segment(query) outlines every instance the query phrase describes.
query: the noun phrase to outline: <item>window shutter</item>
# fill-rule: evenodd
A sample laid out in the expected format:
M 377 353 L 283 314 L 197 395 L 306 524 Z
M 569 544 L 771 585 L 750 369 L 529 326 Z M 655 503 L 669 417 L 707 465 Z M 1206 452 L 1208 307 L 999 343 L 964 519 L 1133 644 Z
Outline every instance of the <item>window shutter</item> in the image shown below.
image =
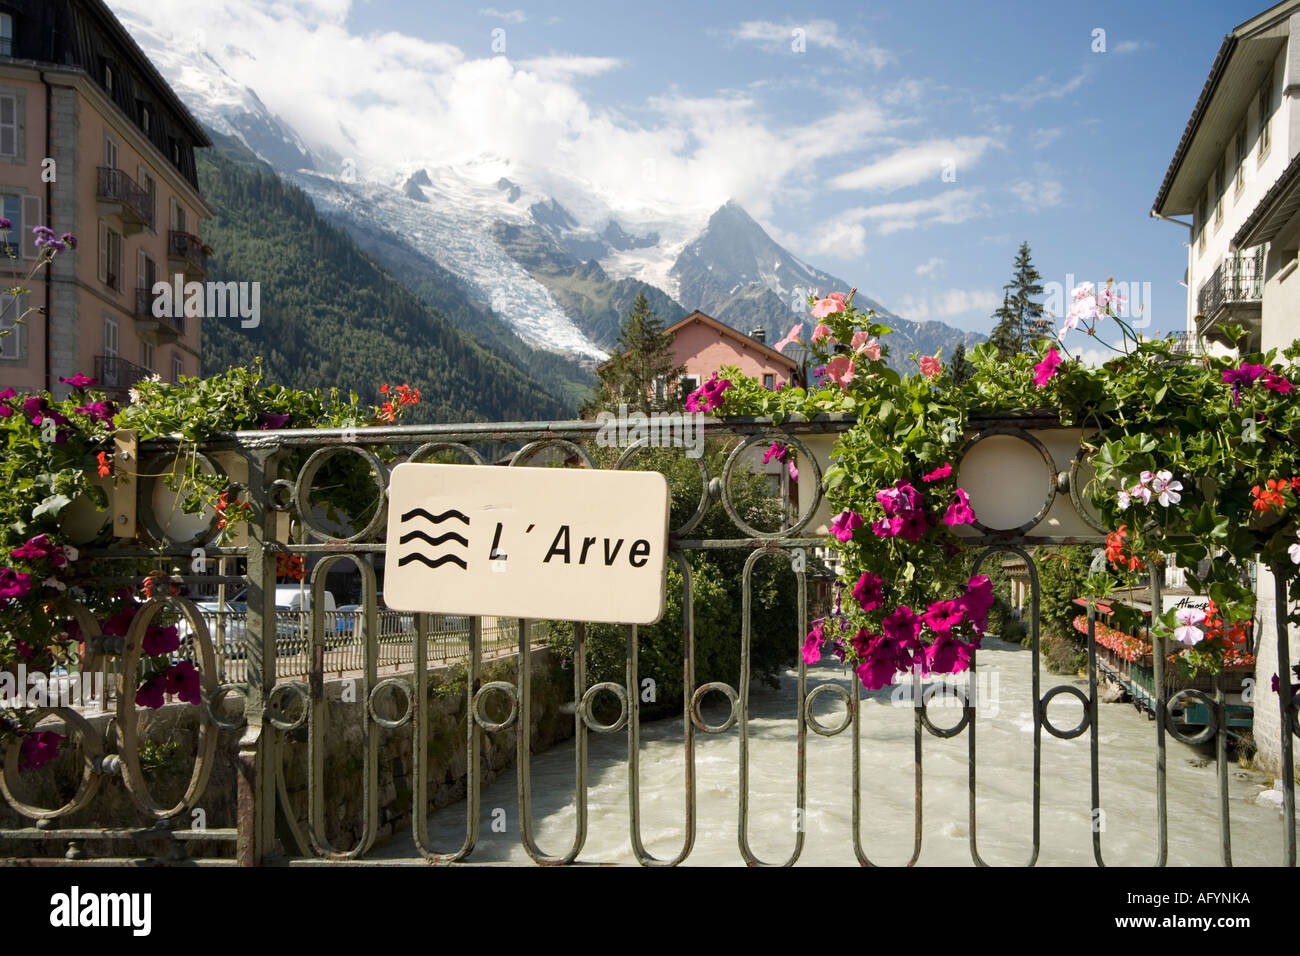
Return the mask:
M 32 228 L 43 223 L 42 212 L 42 199 L 38 196 L 24 196 L 22 200 L 22 245 L 24 258 L 36 258 L 40 251 L 35 245 Z
M 101 282 L 107 282 L 109 271 L 109 251 L 108 247 L 109 239 L 108 230 L 105 224 L 101 222 L 99 225 L 99 256 L 98 277 Z

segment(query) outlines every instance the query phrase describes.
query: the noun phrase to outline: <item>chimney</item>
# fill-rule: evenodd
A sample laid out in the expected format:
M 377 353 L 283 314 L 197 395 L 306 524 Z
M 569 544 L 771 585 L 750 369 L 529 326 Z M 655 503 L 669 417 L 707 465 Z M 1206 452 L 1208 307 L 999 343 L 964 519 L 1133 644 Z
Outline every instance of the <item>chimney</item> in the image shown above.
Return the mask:
M 757 328 L 752 331 L 751 336 L 753 339 L 760 343 L 765 344 L 766 336 L 766 331 L 762 328 Z

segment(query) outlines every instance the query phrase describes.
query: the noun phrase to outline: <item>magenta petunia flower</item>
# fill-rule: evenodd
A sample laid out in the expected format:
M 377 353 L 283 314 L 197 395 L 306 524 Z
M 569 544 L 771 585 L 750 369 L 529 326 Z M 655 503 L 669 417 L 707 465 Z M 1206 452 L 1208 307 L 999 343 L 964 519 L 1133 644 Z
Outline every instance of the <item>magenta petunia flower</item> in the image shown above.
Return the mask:
M 952 468 L 951 463 L 946 463 L 928 474 L 922 477 L 922 482 L 932 482 L 952 475 Z
M 866 650 L 856 671 L 866 690 L 876 690 L 888 686 L 892 681 L 899 668 L 898 648 L 895 642 L 884 636 L 876 636 L 864 631 L 860 631 L 868 640 Z
M 1255 380 L 1264 375 L 1267 370 L 1264 365 L 1256 365 L 1244 364 L 1238 369 L 1224 369 L 1221 374 L 1222 382 L 1232 386 L 1235 406 L 1239 406 L 1241 389 L 1244 386 L 1248 387 L 1253 384 Z
M 198 671 L 190 661 L 181 661 L 168 668 L 164 675 L 166 680 L 166 693 L 175 694 L 181 701 L 192 704 L 200 704 L 200 676 Z
M 156 675 L 139 686 L 135 699 L 137 706 L 153 709 L 161 708 L 165 702 L 166 673 Z
M 722 393 L 732 387 L 730 381 L 725 379 L 719 380 L 715 371 L 710 379 L 689 395 L 686 402 L 687 411 L 698 412 L 709 412 L 723 403 Z
M 68 384 L 77 389 L 83 389 L 91 385 L 95 384 L 97 380 L 86 376 L 81 373 L 77 373 L 69 378 L 60 377 L 59 381 L 64 384 Z
M 982 633 L 987 626 L 987 616 L 994 603 L 993 587 L 989 578 L 983 574 L 969 579 L 966 592 L 956 601 L 964 610 L 977 633 Z
M 2 568 L 0 572 L 0 602 L 6 602 L 12 599 L 24 597 L 31 591 L 32 585 L 31 575 L 23 572 L 19 572 L 9 568 Z
M 954 493 L 954 501 L 949 507 L 943 517 L 944 523 L 951 527 L 962 524 L 969 524 L 974 522 L 976 517 L 970 506 L 968 497 L 963 489 L 957 488 Z
M 116 413 L 116 409 L 112 402 L 106 401 L 98 401 L 75 408 L 75 412 L 100 420 L 107 424 L 111 424 Z
M 949 633 L 941 633 L 936 638 L 933 644 L 926 648 L 925 655 L 926 670 L 931 673 L 947 674 L 960 672 L 969 669 L 971 647 L 955 638 Z
M 101 624 L 101 633 L 106 636 L 125 636 L 138 610 L 137 606 L 131 605 L 119 611 Z
M 904 647 L 910 647 L 915 644 L 922 622 L 920 617 L 909 607 L 901 604 L 895 611 L 884 619 L 882 627 L 887 637 Z
M 1295 386 L 1284 377 L 1276 374 L 1268 370 L 1264 375 L 1264 386 L 1269 389 L 1284 395 L 1289 393 L 1295 390 Z
M 965 613 L 964 608 L 959 602 L 955 601 L 934 602 L 921 617 L 927 627 L 936 634 L 947 634 L 962 621 Z
M 821 618 L 813 621 L 813 626 L 807 635 L 802 650 L 803 661 L 808 664 L 817 664 L 821 658 L 824 639 L 824 631 L 825 619 Z
M 37 770 L 56 757 L 65 737 L 52 731 L 30 732 L 24 735 L 20 749 L 20 771 Z
M 1054 345 L 1049 348 L 1047 354 L 1041 362 L 1034 366 L 1035 374 L 1033 381 L 1036 387 L 1043 388 L 1051 378 L 1055 376 L 1062 360 Z
M 924 536 L 929 526 L 926 514 L 921 508 L 903 512 L 896 520 L 900 522 L 896 535 L 911 543 L 916 543 Z
M 156 625 L 151 625 L 147 628 L 143 643 L 144 654 L 151 656 L 161 656 L 176 650 L 180 645 L 178 630 L 176 626 L 161 627 Z
M 263 412 L 259 414 L 259 424 L 260 430 L 273 430 L 285 427 L 291 417 L 289 413 L 280 414 Z
M 919 509 L 922 501 L 920 493 L 907 481 L 901 479 L 896 482 L 894 487 L 880 490 L 875 495 L 876 499 L 881 505 L 886 515 L 891 517 L 905 514 L 910 511 Z
M 840 542 L 846 542 L 852 539 L 854 530 L 864 523 L 863 517 L 855 512 L 846 510 L 834 518 L 830 525 L 830 531 Z
M 852 589 L 852 594 L 864 612 L 870 612 L 882 606 L 883 602 L 883 579 L 871 572 L 866 570 Z
M 39 560 L 51 558 L 57 555 L 59 559 L 63 557 L 61 548 L 51 543 L 45 533 L 30 539 L 23 545 L 11 551 L 10 556 L 25 560 Z M 59 561 L 58 566 L 67 562 Z

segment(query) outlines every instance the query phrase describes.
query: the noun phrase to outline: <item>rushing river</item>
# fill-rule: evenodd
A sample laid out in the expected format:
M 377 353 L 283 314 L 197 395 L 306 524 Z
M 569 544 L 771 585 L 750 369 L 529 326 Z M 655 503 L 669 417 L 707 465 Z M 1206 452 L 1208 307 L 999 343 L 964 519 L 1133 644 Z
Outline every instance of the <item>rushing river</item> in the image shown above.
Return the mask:
M 1033 748 L 1031 653 L 992 639 L 979 654 L 977 741 L 977 827 L 980 855 L 991 864 L 1027 863 L 1032 848 Z M 1150 866 L 1156 858 L 1155 723 L 1128 703 L 1102 703 L 1100 707 L 1100 826 L 1106 865 Z M 873 863 L 895 866 L 909 861 L 913 845 L 914 719 L 911 704 L 886 691 L 862 693 L 862 843 Z M 765 862 L 783 861 L 795 845 L 796 673 L 791 670 L 776 691 L 755 685 L 750 696 L 750 849 Z M 1088 735 L 1062 741 L 1042 731 L 1040 865 L 1093 865 Z M 970 865 L 969 833 L 968 730 L 948 740 L 923 731 L 923 839 L 919 865 Z M 827 739 L 808 731 L 805 840 L 800 864 L 856 865 L 851 832 L 851 730 Z M 1213 755 L 1167 738 L 1169 865 L 1219 865 L 1218 798 Z M 739 730 L 716 735 L 696 733 L 697 833 L 687 865 L 741 865 L 738 847 Z M 673 858 L 683 843 L 685 805 L 683 728 L 680 717 L 641 725 L 641 837 L 650 854 Z M 589 735 L 589 827 L 579 862 L 636 864 L 629 835 L 627 730 Z M 574 743 L 570 741 L 532 759 L 534 838 L 545 853 L 567 853 L 574 834 Z M 1270 779 L 1232 764 L 1229 769 L 1233 862 L 1237 865 L 1279 865 L 1282 861 L 1282 817 L 1277 809 L 1254 802 Z M 482 863 L 528 863 L 520 838 L 514 769 L 487 785 L 482 796 L 479 841 L 469 860 Z M 464 833 L 464 803 L 439 810 L 429 817 L 431 844 L 444 852 L 460 846 Z M 1075 726 L 1084 714 L 1080 700 L 1063 694 L 1050 704 L 1050 717 L 1060 729 Z M 939 696 L 930 703 L 931 720 L 940 728 L 955 725 L 961 716 L 958 700 Z M 820 722 L 835 727 L 846 709 L 837 696 L 824 694 L 815 706 Z M 370 854 L 373 859 L 413 856 L 409 830 Z M 808 688 L 829 680 L 848 687 L 848 674 L 832 663 L 809 669 Z M 717 693 L 706 698 L 703 717 L 712 724 L 726 720 L 726 701 Z M 1065 682 L 1086 690 L 1087 682 L 1042 671 L 1041 691 Z M 495 809 L 504 809 L 507 832 L 493 832 Z

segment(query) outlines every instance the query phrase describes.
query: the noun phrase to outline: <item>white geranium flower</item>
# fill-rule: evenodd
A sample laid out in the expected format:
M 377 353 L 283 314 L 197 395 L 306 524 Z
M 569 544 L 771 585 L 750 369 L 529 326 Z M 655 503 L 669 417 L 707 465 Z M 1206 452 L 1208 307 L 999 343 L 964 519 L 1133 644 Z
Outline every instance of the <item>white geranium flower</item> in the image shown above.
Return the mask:
M 1205 620 L 1206 614 L 1201 608 L 1179 608 L 1174 615 L 1180 626 L 1175 629 L 1174 634 L 1175 639 L 1189 647 L 1193 646 L 1201 641 L 1205 635 L 1196 625 Z

